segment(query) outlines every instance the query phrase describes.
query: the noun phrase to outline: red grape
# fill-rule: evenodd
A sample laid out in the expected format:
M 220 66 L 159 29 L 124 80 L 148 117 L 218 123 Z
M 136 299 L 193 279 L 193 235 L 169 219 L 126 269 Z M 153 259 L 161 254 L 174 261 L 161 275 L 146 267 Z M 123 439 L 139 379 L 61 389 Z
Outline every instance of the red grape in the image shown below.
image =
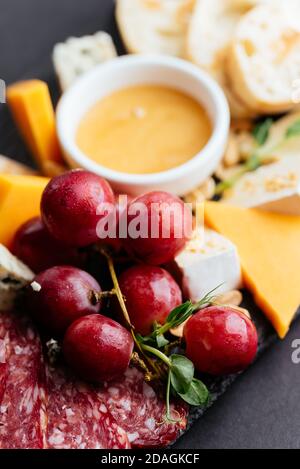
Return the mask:
M 42 219 L 52 236 L 61 241 L 70 245 L 79 246 L 86 246 L 100 240 L 97 231 L 98 225 L 106 214 L 102 213 L 102 207 L 109 205 L 114 207 L 115 201 L 113 192 L 107 181 L 93 173 L 82 170 L 72 170 L 54 178 L 49 182 L 45 189 L 42 197 L 41 206 Z
M 204 309 L 195 314 L 186 324 L 184 330 L 184 335 L 186 342 L 186 354 L 193 362 L 198 371 L 214 375 L 224 375 L 238 372 L 243 370 L 251 364 L 255 357 L 257 350 L 257 345 L 258 341 L 256 328 L 251 320 L 244 314 L 232 307 L 215 306 Z
M 126 305 L 131 320 L 137 332 L 147 336 L 152 330 L 152 326 L 155 321 L 163 325 L 169 313 L 177 306 L 182 303 L 182 296 L 180 288 L 171 275 L 165 270 L 159 267 L 144 265 L 138 265 L 128 269 L 122 273 L 119 279 L 120 288 L 126 300 Z
M 177 197 L 165 192 L 161 192 L 157 191 L 148 193 L 136 198 L 129 204 L 127 209 L 128 225 L 125 235 L 124 244 L 128 251 L 148 264 L 157 265 L 164 264 L 172 260 L 184 247 L 192 232 L 192 214 L 189 208 Z M 121 225 L 124 218 L 124 214 L 120 220 Z M 137 218 L 139 222 L 135 231 Z M 140 236 L 137 230 L 141 230 Z
M 68 329 L 65 335 L 63 343 L 63 351 L 65 359 L 68 365 L 82 378 L 89 381 L 98 382 L 109 381 L 119 377 L 125 372 L 129 365 L 134 344 L 131 334 L 121 325 L 115 321 L 109 318 L 99 314 L 82 317 L 73 323 Z
M 80 257 L 77 249 L 61 243 L 52 237 L 42 222 L 40 218 L 36 217 L 37 218 L 30 219 L 19 228 L 15 235 L 12 246 L 12 252 L 35 272 L 37 273 L 57 265 L 61 265 L 65 264 L 78 266 L 80 263 Z
M 100 309 L 100 304 L 95 304 L 91 298 L 91 292 L 95 291 L 100 293 L 101 289 L 98 283 L 91 275 L 84 271 L 74 267 L 68 266 L 57 266 L 49 269 L 37 275 L 34 280 L 35 283 L 28 286 L 27 291 L 27 304 L 29 311 L 39 324 L 51 333 L 59 335 L 63 334 L 69 325 L 75 320 L 82 316 L 98 313 Z

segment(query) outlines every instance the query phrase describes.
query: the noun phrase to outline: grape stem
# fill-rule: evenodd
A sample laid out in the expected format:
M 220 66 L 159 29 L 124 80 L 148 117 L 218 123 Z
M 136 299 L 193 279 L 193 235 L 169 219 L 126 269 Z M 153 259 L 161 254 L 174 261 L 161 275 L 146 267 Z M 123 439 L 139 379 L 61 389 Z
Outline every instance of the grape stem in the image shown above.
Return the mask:
M 116 295 L 122 311 L 125 320 L 133 338 L 135 345 L 137 349 L 143 357 L 145 361 L 152 370 L 154 372 L 154 376 L 161 378 L 162 374 L 160 368 L 145 354 L 143 350 L 144 346 L 138 341 L 135 335 L 134 328 L 131 322 L 129 314 L 127 310 L 123 295 L 121 291 L 115 270 L 114 263 L 112 258 L 110 254 L 106 249 L 102 247 L 100 251 L 103 254 L 107 261 L 109 270 L 112 280 L 114 286 L 113 290 L 115 295 Z M 151 373 L 148 369 L 148 378 Z
M 93 306 L 99 303 L 104 299 L 112 297 L 116 295 L 116 293 L 114 289 L 113 289 L 109 291 L 100 291 L 100 292 L 93 290 L 90 293 L 90 300 Z

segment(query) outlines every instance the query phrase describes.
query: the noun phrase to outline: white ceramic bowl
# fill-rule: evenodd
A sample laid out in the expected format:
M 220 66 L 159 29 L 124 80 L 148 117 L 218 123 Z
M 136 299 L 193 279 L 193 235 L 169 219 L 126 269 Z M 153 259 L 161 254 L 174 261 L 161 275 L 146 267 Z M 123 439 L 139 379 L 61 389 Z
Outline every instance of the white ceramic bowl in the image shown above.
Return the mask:
M 220 87 L 204 72 L 200 70 L 195 66 L 183 60 L 165 56 L 143 55 L 128 55 L 107 62 L 96 67 L 81 78 L 62 96 L 57 109 L 57 131 L 64 155 L 71 167 L 81 167 L 98 174 L 107 179 L 115 190 L 121 193 L 136 195 L 153 190 L 165 190 L 177 195 L 183 195 L 196 187 L 214 172 L 223 155 L 228 135 L 230 116 L 227 101 Z M 103 166 L 92 160 L 79 149 L 75 142 L 76 131 L 83 116 L 93 104 L 105 96 L 122 87 L 133 86 L 140 84 L 158 84 L 173 87 L 186 93 L 193 97 L 204 106 L 208 113 L 212 123 L 213 129 L 211 137 L 206 146 L 189 161 L 179 166 L 166 171 L 150 174 L 131 174 L 115 171 Z M 141 147 L 141 159 L 143 150 Z

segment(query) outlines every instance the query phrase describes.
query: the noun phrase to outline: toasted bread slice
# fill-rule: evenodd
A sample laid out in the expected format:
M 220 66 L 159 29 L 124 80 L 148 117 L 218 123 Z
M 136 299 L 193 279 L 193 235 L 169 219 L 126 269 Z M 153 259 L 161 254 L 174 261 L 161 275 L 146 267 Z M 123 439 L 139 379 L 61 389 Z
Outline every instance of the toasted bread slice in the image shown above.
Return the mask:
M 233 41 L 228 52 L 227 69 L 232 89 L 248 107 L 260 114 L 275 114 L 287 111 L 295 107 L 294 94 L 294 84 L 300 75 L 300 2 L 296 0 L 288 0 L 282 1 L 274 0 L 256 7 L 241 18 L 235 31 Z
M 128 52 L 133 53 L 155 53 L 183 57 L 185 50 L 185 40 L 188 23 L 194 6 L 195 0 L 117 0 L 116 7 L 116 16 L 117 22 L 123 41 Z
M 229 46 L 235 31 L 236 26 L 243 15 L 257 4 L 260 0 L 197 0 L 193 15 L 189 27 L 187 37 L 187 56 L 191 61 L 205 70 L 216 79 L 223 88 L 228 99 L 233 117 L 246 117 L 253 114 L 247 107 L 240 98 L 233 93 L 228 85 L 225 70 L 225 63 Z

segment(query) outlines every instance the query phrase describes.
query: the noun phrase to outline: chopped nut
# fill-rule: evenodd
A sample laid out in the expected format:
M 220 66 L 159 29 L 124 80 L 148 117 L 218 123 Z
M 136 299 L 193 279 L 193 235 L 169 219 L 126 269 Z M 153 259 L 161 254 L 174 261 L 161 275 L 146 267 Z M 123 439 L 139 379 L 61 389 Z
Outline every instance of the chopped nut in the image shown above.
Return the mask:
M 42 166 L 42 170 L 43 174 L 49 177 L 54 177 L 59 175 L 62 174 L 68 170 L 68 167 L 62 165 L 52 161 L 48 160 L 49 161 L 44 162 Z
M 230 168 L 225 168 L 222 162 L 218 167 L 215 172 L 215 176 L 222 181 L 229 179 L 234 176 L 241 170 L 242 166 L 243 165 L 237 165 Z
M 189 23 L 189 21 L 191 17 L 195 6 L 196 0 L 186 0 L 178 6 L 176 13 L 176 20 L 179 25 L 182 25 L 183 28 L 186 29 Z
M 206 200 L 210 199 L 214 196 L 215 188 L 215 182 L 213 178 L 208 178 L 199 188 L 203 194 Z
M 235 134 L 232 132 L 230 132 L 226 150 L 223 158 L 223 162 L 226 168 L 234 166 L 238 164 L 240 160 L 240 156 L 238 144 Z
M 143 0 L 143 4 L 144 3 L 146 8 L 153 9 L 155 9 L 161 7 L 161 1 L 159 0 Z
M 189 320 L 191 318 L 188 318 L 188 319 L 178 326 L 178 327 L 170 329 L 170 333 L 176 337 L 182 338 L 183 336 L 183 332 L 185 325 Z
M 226 305 L 229 306 L 238 311 L 244 314 L 250 319 L 251 319 L 251 316 L 249 312 L 246 308 L 244 308 L 234 305 Z
M 284 176 L 282 176 L 278 175 L 271 178 L 267 178 L 264 183 L 265 189 L 268 192 L 277 192 L 285 189 L 294 188 L 297 186 L 298 179 L 296 174 L 292 172 L 291 172 Z
M 236 134 L 237 144 L 239 148 L 239 152 L 241 160 L 245 161 L 249 159 L 249 158 L 253 153 L 255 146 L 255 141 L 252 135 L 248 132 L 243 131 L 243 132 Z
M 203 202 L 210 199 L 214 196 L 215 188 L 215 182 L 213 178 L 208 178 L 203 184 L 193 191 L 189 193 L 185 196 L 184 197 L 185 202 L 193 204 L 193 208 L 195 208 L 195 205 Z
M 32 287 L 33 291 L 38 292 L 40 292 L 42 288 L 40 284 L 38 282 L 34 281 L 31 284 L 31 289 Z
M 247 132 L 251 132 L 253 129 L 254 125 L 253 120 L 244 118 L 245 119 L 234 119 L 231 124 L 231 129 L 234 131 L 240 132 L 244 131 Z
M 232 305 L 239 306 L 242 302 L 243 298 L 242 293 L 238 290 L 234 290 L 227 292 L 220 295 L 215 299 L 215 303 L 222 305 Z

